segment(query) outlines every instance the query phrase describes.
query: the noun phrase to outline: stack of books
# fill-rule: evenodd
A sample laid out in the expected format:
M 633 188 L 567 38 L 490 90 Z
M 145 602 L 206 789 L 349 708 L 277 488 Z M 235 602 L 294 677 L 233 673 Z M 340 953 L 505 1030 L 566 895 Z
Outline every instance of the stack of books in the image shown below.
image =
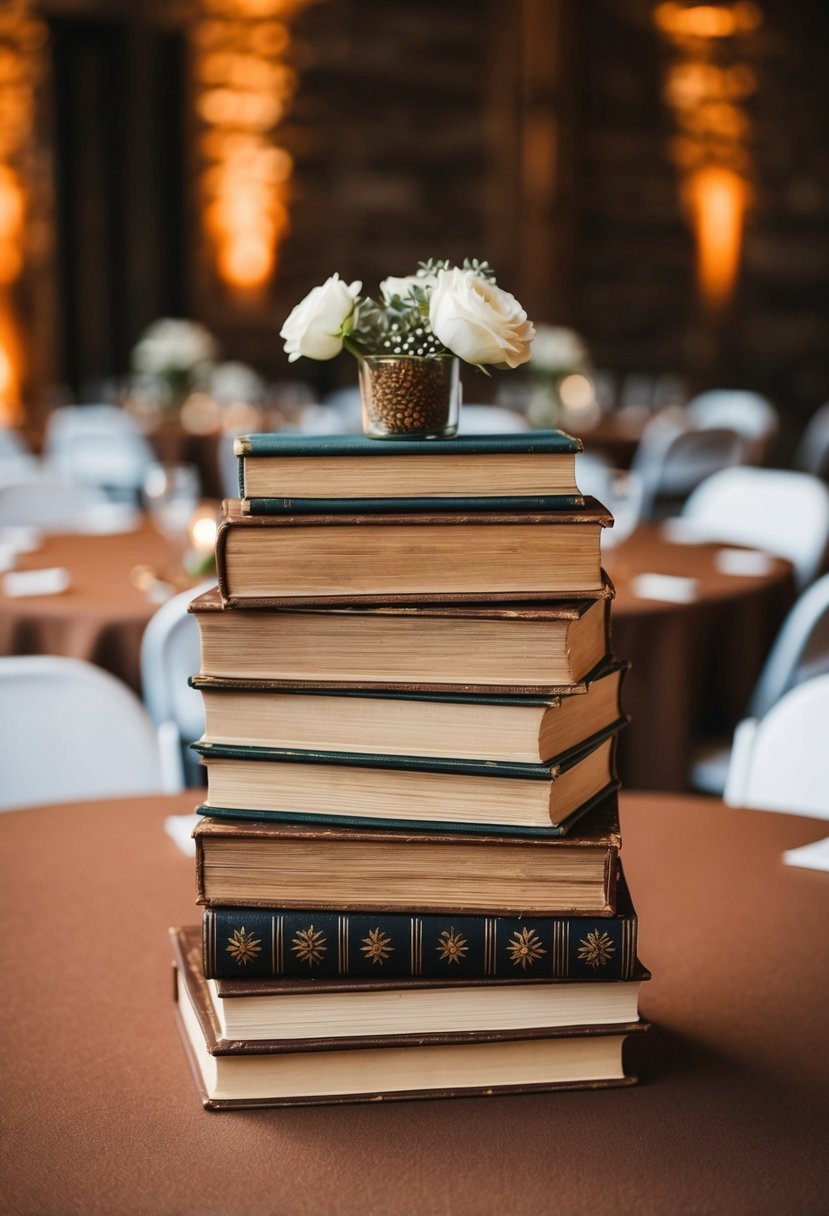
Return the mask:
M 202 926 L 173 930 L 179 1019 L 205 1104 L 214 1107 L 365 1100 L 629 1084 L 621 1059 L 624 1039 L 639 1028 L 638 995 L 646 974 L 637 959 L 637 920 L 621 870 L 614 753 L 624 718 L 620 695 L 625 666 L 609 654 L 611 587 L 601 568 L 601 531 L 613 521 L 602 505 L 579 494 L 574 474 L 579 442 L 557 431 L 421 442 L 267 435 L 239 439 L 240 499 L 226 502 L 217 540 L 218 588 L 193 601 L 202 641 L 201 671 L 191 682 L 204 696 L 207 729 L 196 746 L 207 769 L 207 795 L 194 836 Z

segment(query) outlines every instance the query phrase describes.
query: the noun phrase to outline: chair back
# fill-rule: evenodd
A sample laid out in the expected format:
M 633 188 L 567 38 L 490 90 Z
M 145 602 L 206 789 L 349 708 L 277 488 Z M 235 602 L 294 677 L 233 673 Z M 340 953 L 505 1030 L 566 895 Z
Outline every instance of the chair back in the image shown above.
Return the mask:
M 826 477 L 829 473 L 829 401 L 815 412 L 807 424 L 797 448 L 794 460 L 795 467 L 816 476 Z
M 46 476 L 33 480 L 16 482 L 5 486 L 0 485 L 0 525 L 29 525 L 47 532 L 69 532 L 86 530 L 95 509 L 107 504 L 106 496 L 88 487 L 68 483 Z
M 829 488 L 817 479 L 805 473 L 755 468 L 732 468 L 715 474 L 704 482 L 691 494 L 682 511 L 683 518 L 690 520 L 700 539 L 740 544 L 774 553 L 792 561 L 799 587 L 806 587 L 822 570 L 829 545 Z
M 829 749 L 826 745 L 826 724 L 829 719 L 829 673 L 807 681 L 790 690 L 760 719 L 747 719 L 738 726 L 734 739 L 724 797 L 728 805 L 775 810 L 829 819 Z
M 778 700 L 794 686 L 816 676 L 829 672 L 829 573 L 820 578 L 803 592 L 787 616 L 777 636 L 755 687 L 749 707 L 750 716 L 759 718 L 765 715 Z
M 464 435 L 502 434 L 527 431 L 531 429 L 528 419 L 518 411 L 495 405 L 469 403 L 462 406 L 459 416 L 459 434 Z
M 204 714 L 201 695 L 189 687 L 188 679 L 200 670 L 200 640 L 196 618 L 186 610 L 193 599 L 214 584 L 207 582 L 171 599 L 156 612 L 145 629 L 141 645 L 141 669 L 144 703 L 157 731 L 166 771 L 175 776 L 179 789 L 186 785 L 183 747 L 199 738 L 204 730 Z
M 112 675 L 88 663 L 74 659 L 52 656 L 0 657 L 0 717 L 4 725 L 0 735 L 0 811 L 37 804 L 161 792 L 164 787 L 154 728 L 136 695 Z
M 686 411 L 694 426 L 700 428 L 717 428 L 726 427 L 741 433 L 751 444 L 751 463 L 760 463 L 765 457 L 779 429 L 779 414 L 769 400 L 758 393 L 741 390 L 716 389 L 699 394 L 687 402 Z
M 54 411 L 49 420 L 44 443 L 44 456 L 47 463 L 62 479 L 78 484 L 101 488 L 114 497 L 136 498 L 142 487 L 147 468 L 156 460 L 153 450 L 133 419 L 119 407 L 109 405 L 68 406 Z
M 641 481 L 643 488 L 642 514 L 646 518 L 653 516 L 659 498 L 680 498 L 690 493 L 706 479 L 716 472 L 745 462 L 749 454 L 749 444 L 739 432 L 728 428 L 688 429 L 687 424 L 679 418 L 658 415 L 646 427 L 631 466 Z

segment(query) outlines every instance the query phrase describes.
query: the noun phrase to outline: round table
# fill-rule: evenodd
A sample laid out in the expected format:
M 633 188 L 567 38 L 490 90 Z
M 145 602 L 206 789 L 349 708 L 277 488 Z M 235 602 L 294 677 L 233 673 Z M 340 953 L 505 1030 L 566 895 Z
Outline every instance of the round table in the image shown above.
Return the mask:
M 603 561 L 617 591 L 612 606 L 612 643 L 615 654 L 632 662 L 624 683 L 624 706 L 633 721 L 620 738 L 619 765 L 622 783 L 644 789 L 685 790 L 695 738 L 729 733 L 744 714 L 765 657 L 796 594 L 789 562 L 771 557 L 766 572 L 751 575 L 722 573 L 716 562 L 723 545 L 674 543 L 666 538 L 660 525 L 643 526 L 617 548 L 606 551 Z M 687 603 L 645 598 L 636 594 L 637 578 L 646 572 L 697 580 L 696 597 Z
M 11 598 L 3 594 L 0 579 L 0 654 L 49 654 L 80 658 L 95 663 L 122 679 L 136 691 L 140 691 L 140 644 L 144 628 L 158 606 L 130 581 L 135 567 L 144 564 L 163 570 L 169 559 L 167 543 L 146 518 L 135 532 L 107 536 L 85 535 L 47 536 L 37 551 L 19 556 L 17 569 L 36 569 L 57 566 L 67 567 L 71 577 L 71 586 L 65 593 L 49 596 Z
M 208 1113 L 200 1105 L 173 1019 L 169 925 L 197 923 L 193 859 L 184 857 L 161 829 L 166 815 L 191 809 L 188 795 L 41 808 L 0 814 L 0 954 L 5 1000 L 0 1032 L 4 1076 L 0 1144 L 3 1210 L 18 1216 L 100 1216 L 221 1213 L 363 1216 L 417 1216 L 440 1211 L 459 1216 L 531 1216 L 552 1210 L 564 1216 L 600 1212 L 779 1216 L 823 1213 L 829 1191 L 829 1055 L 824 1048 L 829 1001 L 829 962 L 824 926 L 829 918 L 829 876 L 782 866 L 781 851 L 825 836 L 829 824 L 785 815 L 729 810 L 719 802 L 682 796 L 626 793 L 621 798 L 624 864 L 640 918 L 640 955 L 654 975 L 642 992 L 641 1009 L 654 1028 L 631 1041 L 629 1065 L 643 1079 L 640 1088 L 374 1105 Z

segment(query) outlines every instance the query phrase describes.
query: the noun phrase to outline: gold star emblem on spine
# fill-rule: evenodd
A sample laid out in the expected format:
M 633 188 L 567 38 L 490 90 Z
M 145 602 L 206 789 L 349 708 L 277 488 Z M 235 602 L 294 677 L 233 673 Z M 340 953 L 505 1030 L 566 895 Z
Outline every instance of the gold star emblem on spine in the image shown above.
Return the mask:
M 531 966 L 546 953 L 535 930 L 526 928 L 515 932 L 506 946 L 514 966 L 520 966 L 523 971 Z
M 395 948 L 391 945 L 391 938 L 382 931 L 379 925 L 376 929 L 369 931 L 368 936 L 362 939 L 361 952 L 375 965 L 382 965 Z
M 292 951 L 301 962 L 307 962 L 310 968 L 322 961 L 327 951 L 326 939 L 323 933 L 311 925 L 306 929 L 299 930 L 293 940 Z
M 580 945 L 577 957 L 595 970 L 607 963 L 615 952 L 615 945 L 607 933 L 598 929 L 587 933 L 586 939 L 580 939 Z
M 228 938 L 228 944 L 225 949 L 239 966 L 246 966 L 249 961 L 253 961 L 261 951 L 261 939 L 257 939 L 242 926 L 240 929 L 235 930 L 232 936 Z
M 443 930 L 439 936 L 438 944 L 436 948 L 439 955 L 440 961 L 446 961 L 450 964 L 460 964 L 469 950 L 467 940 L 462 934 L 455 932 L 453 926 L 448 930 Z

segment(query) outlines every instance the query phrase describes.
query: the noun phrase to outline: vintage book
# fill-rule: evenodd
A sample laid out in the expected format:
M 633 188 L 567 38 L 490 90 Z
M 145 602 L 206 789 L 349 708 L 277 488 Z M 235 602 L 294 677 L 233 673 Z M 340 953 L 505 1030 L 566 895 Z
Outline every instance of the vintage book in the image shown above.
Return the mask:
M 264 981 L 300 980 L 364 982 L 368 979 L 411 982 L 564 980 L 583 981 L 632 981 L 637 976 L 638 921 L 620 868 L 617 884 L 616 915 L 609 918 L 551 917 L 436 915 L 411 911 L 396 913 L 325 912 L 315 909 L 213 907 L 204 910 L 202 920 L 203 969 L 207 978 L 262 987 Z M 230 995 L 230 990 L 220 986 L 219 994 Z
M 416 907 L 423 913 L 491 914 L 495 908 L 503 915 L 561 915 L 612 916 L 615 911 L 617 857 L 621 845 L 616 798 L 612 795 L 582 819 L 577 833 L 565 836 L 510 836 L 394 831 L 387 829 L 203 817 L 194 829 L 198 902 L 210 906 L 313 908 L 335 911 L 399 912 Z
M 598 796 L 616 787 L 615 733 L 604 733 L 549 762 L 530 764 L 515 762 L 282 749 L 207 743 L 193 744 L 207 769 L 208 795 L 200 810 L 212 816 L 277 819 L 461 831 L 566 833 Z
M 218 591 L 209 591 L 190 604 L 198 620 L 201 638 L 201 676 L 236 679 L 266 679 L 295 686 L 317 687 L 321 684 L 369 689 L 485 692 L 546 693 L 584 689 L 583 681 L 603 660 L 608 650 L 609 601 L 613 590 L 607 583 L 602 598 L 520 605 L 435 604 L 422 607 L 386 606 L 374 608 L 312 609 L 237 612 L 224 609 Z
M 581 441 L 559 431 L 530 431 L 523 433 L 462 437 L 449 440 L 410 440 L 384 444 L 361 436 L 313 436 L 274 434 L 258 434 L 237 438 L 234 449 L 239 459 L 239 490 L 244 510 L 252 514 L 318 512 L 322 513 L 429 510 L 537 510 L 582 504 L 576 481 L 575 457 L 582 449 Z
M 404 692 L 319 687 L 306 689 L 284 688 L 274 681 L 196 676 L 189 683 L 202 693 L 206 723 L 202 742 L 313 750 L 321 749 L 385 755 L 394 754 L 535 763 L 546 761 L 609 727 L 622 718 L 621 685 L 625 670 L 624 663 L 608 662 L 587 681 L 583 695 L 529 695 Z
M 238 500 L 226 500 L 216 540 L 216 559 L 219 588 L 225 601 L 234 607 L 275 606 L 282 604 L 334 604 L 447 601 L 518 601 L 603 593 L 600 542 L 601 528 L 612 525 L 612 516 L 593 499 L 584 499 L 584 507 L 532 513 L 517 512 L 330 515 L 244 515 Z
M 223 1039 L 311 1039 L 320 1037 L 347 1038 L 394 1034 L 435 1034 L 480 1030 L 507 1030 L 629 1023 L 637 1020 L 639 989 L 648 974 L 635 959 L 630 979 L 609 981 L 542 979 L 471 979 L 450 975 L 443 980 L 395 979 L 376 973 L 363 979 L 312 978 L 307 966 L 305 976 L 277 979 L 248 979 L 216 980 L 205 975 L 209 995 Z M 182 955 L 190 955 L 194 969 L 200 970 L 202 953 L 199 927 L 179 928 L 174 939 Z
M 382 1035 L 375 1032 L 344 1039 L 325 1034 L 314 1038 L 231 1039 L 224 1036 L 200 966 L 198 949 L 184 950 L 178 933 L 171 931 L 175 961 L 175 1005 L 179 1027 L 204 1105 L 211 1109 L 452 1096 L 633 1084 L 636 1079 L 625 1075 L 621 1050 L 627 1035 L 647 1028 L 641 1021 L 572 1027 L 541 1027 Z M 327 994 L 318 992 L 315 999 L 322 1005 Z

